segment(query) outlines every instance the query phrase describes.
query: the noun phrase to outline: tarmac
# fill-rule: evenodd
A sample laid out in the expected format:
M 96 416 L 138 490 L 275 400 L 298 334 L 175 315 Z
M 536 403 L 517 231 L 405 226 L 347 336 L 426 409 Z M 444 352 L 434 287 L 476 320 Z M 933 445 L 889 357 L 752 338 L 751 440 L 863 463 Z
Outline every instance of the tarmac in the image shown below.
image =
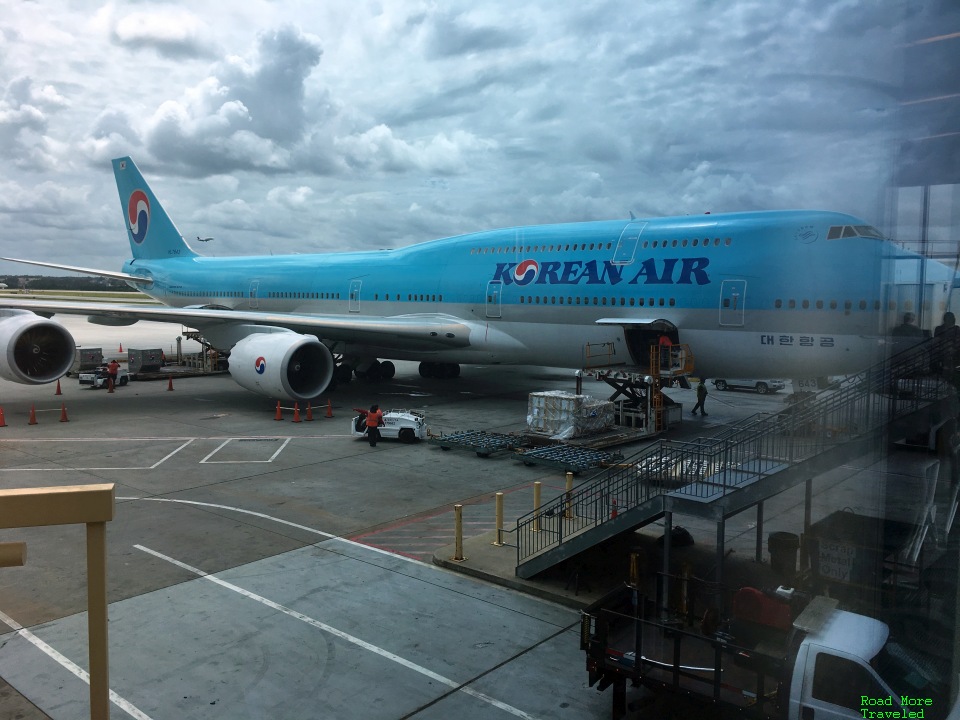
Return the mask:
M 457 381 L 422 380 L 411 363 L 398 363 L 397 378 L 387 383 L 353 382 L 331 394 L 331 420 L 320 402 L 314 423 L 292 424 L 290 407 L 276 423 L 273 402 L 246 392 L 224 375 L 176 379 L 173 393 L 165 382 L 133 383 L 111 395 L 64 381 L 63 396 L 53 396 L 53 386 L 27 387 L 0 381 L 0 406 L 7 424 L 0 429 L 0 488 L 115 482 L 118 496 L 116 515 L 108 530 L 112 687 L 151 717 L 255 717 L 254 707 L 273 717 L 489 718 L 490 705 L 431 680 L 427 687 L 381 666 L 385 658 L 405 657 L 405 667 L 441 668 L 454 686 L 489 697 L 529 718 L 609 717 L 609 698 L 588 688 L 578 641 L 578 611 L 629 579 L 631 554 L 636 555 L 644 590 L 652 595 L 662 560 L 662 521 L 596 548 L 530 580 L 518 578 L 510 525 L 532 507 L 532 483 L 542 482 L 544 503 L 565 490 L 562 471 L 525 466 L 509 453 L 482 458 L 429 445 L 381 442 L 375 450 L 348 434 L 354 406 L 415 407 L 425 412 L 432 433 L 469 429 L 522 432 L 530 391 L 575 389 L 571 370 L 467 367 Z M 83 665 L 84 572 L 82 531 L 34 529 L 0 531 L 0 540 L 27 540 L 28 564 L 0 571 L 0 612 Z M 0 717 L 65 720 L 84 717 L 85 689 L 0 622 Z M 742 512 L 725 523 L 724 582 L 772 586 L 788 581 L 772 571 L 767 546 L 769 532 L 803 532 L 803 488 L 794 488 L 766 502 L 759 547 L 755 512 Z M 874 512 L 888 501 L 877 476 L 888 471 L 885 462 L 863 457 L 815 480 L 814 521 L 840 508 Z M 788 395 L 710 391 L 707 417 L 684 415 L 665 437 L 680 440 L 711 435 L 756 412 L 776 412 Z M 694 544 L 672 550 L 672 571 L 686 566 L 695 578 L 711 579 L 716 566 L 716 526 L 710 521 L 674 516 L 672 525 L 687 528 Z M 303 633 L 278 627 L 278 619 L 203 589 L 206 575 L 314 620 L 312 627 L 326 627 L 315 645 Z M 503 546 L 494 545 L 494 497 L 504 492 L 506 521 Z M 454 561 L 453 506 L 464 506 L 463 561 Z M 584 392 L 603 399 L 612 391 L 604 383 L 584 380 Z M 693 406 L 695 390 L 669 389 L 675 401 Z M 319 696 L 330 702 L 325 713 L 305 709 Z M 383 645 L 378 661 L 355 648 Z M 627 456 L 645 447 L 648 440 L 617 448 Z M 123 340 L 125 346 L 164 347 L 149 340 Z M 113 347 L 115 334 L 86 343 Z M 129 333 L 129 328 L 92 328 L 92 332 Z M 325 668 L 300 677 L 300 667 Z M 26 423 L 33 410 L 40 423 Z M 69 422 L 55 421 L 66 410 Z

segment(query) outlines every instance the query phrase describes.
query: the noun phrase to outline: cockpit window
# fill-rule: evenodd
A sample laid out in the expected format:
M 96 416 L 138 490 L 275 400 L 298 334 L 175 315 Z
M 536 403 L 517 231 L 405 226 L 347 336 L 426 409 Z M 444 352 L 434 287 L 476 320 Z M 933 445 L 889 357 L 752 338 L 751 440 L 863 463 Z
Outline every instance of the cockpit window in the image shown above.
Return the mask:
M 882 239 L 883 237 L 881 233 L 877 229 L 870 226 L 855 226 L 855 230 L 859 236 L 869 238 Z
M 883 239 L 883 235 L 875 228 L 871 226 L 861 225 L 856 226 L 830 226 L 827 236 L 828 241 L 843 238 L 862 237 L 876 239 Z

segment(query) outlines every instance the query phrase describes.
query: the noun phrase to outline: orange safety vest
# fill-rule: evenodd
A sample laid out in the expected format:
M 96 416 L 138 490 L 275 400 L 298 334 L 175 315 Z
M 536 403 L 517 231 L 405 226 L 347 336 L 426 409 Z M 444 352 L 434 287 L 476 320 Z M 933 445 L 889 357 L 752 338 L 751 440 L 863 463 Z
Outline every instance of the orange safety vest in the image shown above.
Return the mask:
M 366 419 L 366 423 L 367 427 L 376 427 L 380 426 L 383 422 L 383 416 L 382 411 L 378 409 L 377 411 L 372 413 L 368 413 Z

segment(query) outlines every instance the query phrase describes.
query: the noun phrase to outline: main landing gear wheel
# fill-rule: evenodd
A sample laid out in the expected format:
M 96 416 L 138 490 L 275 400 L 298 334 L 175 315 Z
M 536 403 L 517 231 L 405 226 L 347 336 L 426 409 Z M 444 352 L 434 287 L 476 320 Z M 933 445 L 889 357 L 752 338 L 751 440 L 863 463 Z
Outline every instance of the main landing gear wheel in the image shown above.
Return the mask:
M 419 368 L 420 375 L 425 378 L 452 379 L 460 376 L 461 369 L 459 364 L 453 363 L 443 363 L 421 362 Z
M 394 364 L 390 361 L 382 361 L 379 367 L 380 377 L 387 380 L 391 379 L 395 376 L 396 368 Z

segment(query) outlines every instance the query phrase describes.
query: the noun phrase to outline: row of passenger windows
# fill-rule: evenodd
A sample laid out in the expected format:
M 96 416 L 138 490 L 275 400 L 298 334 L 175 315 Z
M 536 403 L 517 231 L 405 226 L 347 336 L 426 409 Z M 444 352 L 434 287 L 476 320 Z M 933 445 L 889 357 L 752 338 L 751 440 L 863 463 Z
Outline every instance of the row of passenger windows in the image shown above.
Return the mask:
M 241 298 L 246 296 L 242 291 L 193 291 L 177 290 L 173 289 L 168 291 L 168 294 L 193 298 L 202 297 L 208 298 L 213 297 L 230 297 Z
M 838 300 L 832 300 L 828 303 L 823 300 L 817 300 L 811 303 L 811 301 L 806 299 L 799 301 L 792 299 L 786 301 L 786 304 L 782 299 L 777 299 L 774 304 L 776 309 L 782 309 L 785 305 L 787 309 L 796 309 L 798 306 L 803 309 L 808 309 L 812 306 L 819 310 L 828 307 L 832 310 L 838 309 L 839 305 Z M 865 300 L 860 300 L 857 305 L 858 310 L 865 310 L 870 306 L 870 302 Z M 847 300 L 842 304 L 845 310 L 852 310 L 854 306 L 853 301 Z M 871 302 L 874 311 L 879 311 L 881 308 L 881 303 L 878 299 Z M 891 302 L 889 310 L 896 310 L 896 302 Z
M 510 254 L 550 252 L 561 252 L 592 250 L 613 249 L 613 242 L 599 243 L 560 244 L 525 246 L 471 248 L 470 254 Z M 722 244 L 729 247 L 732 243 L 732 239 L 728 237 L 722 240 L 718 238 L 703 238 L 644 241 L 641 246 L 644 249 L 652 248 L 681 247 L 707 247 L 711 245 L 718 247 Z
M 326 292 L 328 293 L 312 292 L 280 291 L 270 291 L 267 296 L 271 298 L 313 299 L 340 299 L 340 293 Z
M 591 297 L 553 296 L 521 296 L 519 298 L 521 304 L 598 305 L 641 307 L 647 304 L 652 307 L 656 305 L 673 307 L 677 304 L 675 298 L 644 298 L 610 297 L 608 302 L 608 298 L 595 296 Z M 487 296 L 487 302 L 494 302 L 492 296 Z
M 442 302 L 443 298 L 442 295 L 430 294 L 407 294 L 407 302 Z M 388 293 L 384 295 L 383 300 L 388 302 L 391 298 Z M 395 294 L 395 300 L 399 302 L 402 299 L 400 294 Z M 379 293 L 374 293 L 374 300 L 380 300 Z

